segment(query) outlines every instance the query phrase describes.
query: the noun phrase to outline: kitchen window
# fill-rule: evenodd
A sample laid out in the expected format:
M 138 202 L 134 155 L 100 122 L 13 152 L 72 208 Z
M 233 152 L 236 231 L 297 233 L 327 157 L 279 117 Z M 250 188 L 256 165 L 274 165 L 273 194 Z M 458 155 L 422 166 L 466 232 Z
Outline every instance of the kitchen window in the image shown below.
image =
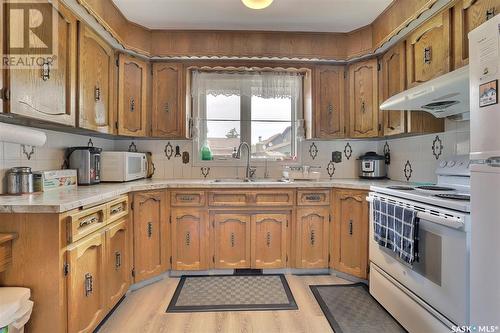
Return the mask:
M 251 157 L 255 160 L 293 160 L 297 158 L 298 142 L 304 135 L 303 122 L 303 74 L 298 72 L 283 72 L 231 71 L 212 72 L 192 71 L 191 93 L 193 100 L 194 148 L 198 153 L 197 160 L 201 160 L 200 150 L 204 146 L 210 147 L 214 160 L 231 160 L 233 151 L 243 142 L 249 143 L 251 147 Z

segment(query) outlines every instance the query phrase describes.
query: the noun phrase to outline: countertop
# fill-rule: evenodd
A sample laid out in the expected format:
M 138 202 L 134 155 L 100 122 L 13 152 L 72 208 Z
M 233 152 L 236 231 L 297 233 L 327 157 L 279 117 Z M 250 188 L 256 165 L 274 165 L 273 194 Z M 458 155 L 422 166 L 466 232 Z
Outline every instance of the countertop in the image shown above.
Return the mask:
M 130 192 L 174 188 L 180 189 L 187 188 L 272 188 L 343 188 L 369 190 L 372 185 L 385 186 L 383 185 L 401 184 L 401 182 L 388 180 L 335 179 L 331 180 L 281 182 L 260 180 L 257 182 L 240 182 L 234 181 L 217 182 L 213 180 L 186 179 L 182 180 L 141 180 L 124 183 L 107 183 L 89 186 L 80 186 L 76 188 L 56 190 L 40 193 L 20 195 L 0 195 L 0 213 L 62 213 L 79 207 L 92 205 L 110 200 L 116 197 Z

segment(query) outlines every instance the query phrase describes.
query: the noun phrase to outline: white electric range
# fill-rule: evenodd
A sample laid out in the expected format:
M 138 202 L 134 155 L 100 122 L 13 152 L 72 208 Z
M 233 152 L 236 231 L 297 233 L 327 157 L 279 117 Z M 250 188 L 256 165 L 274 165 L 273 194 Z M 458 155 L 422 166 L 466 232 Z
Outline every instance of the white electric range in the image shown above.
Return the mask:
M 436 171 L 438 179 L 437 185 L 409 186 L 373 186 L 367 200 L 371 202 L 376 199 L 417 211 L 418 223 L 418 260 L 411 265 L 404 263 L 391 251 L 379 245 L 373 238 L 373 205 L 370 205 L 371 218 L 369 248 L 370 268 L 370 293 L 410 332 L 448 332 L 456 325 L 468 325 L 470 320 L 469 297 L 469 281 L 470 231 L 471 227 L 470 210 L 470 173 L 468 156 L 456 156 L 441 162 Z

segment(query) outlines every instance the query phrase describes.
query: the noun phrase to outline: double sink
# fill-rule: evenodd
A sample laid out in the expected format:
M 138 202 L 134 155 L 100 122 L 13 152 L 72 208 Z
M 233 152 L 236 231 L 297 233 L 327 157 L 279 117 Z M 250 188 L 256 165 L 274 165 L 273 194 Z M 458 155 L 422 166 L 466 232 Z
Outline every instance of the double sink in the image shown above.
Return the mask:
M 293 181 L 285 179 L 279 178 L 258 178 L 252 179 L 232 178 L 224 178 L 220 179 L 216 179 L 211 182 L 216 183 L 267 183 L 292 183 Z

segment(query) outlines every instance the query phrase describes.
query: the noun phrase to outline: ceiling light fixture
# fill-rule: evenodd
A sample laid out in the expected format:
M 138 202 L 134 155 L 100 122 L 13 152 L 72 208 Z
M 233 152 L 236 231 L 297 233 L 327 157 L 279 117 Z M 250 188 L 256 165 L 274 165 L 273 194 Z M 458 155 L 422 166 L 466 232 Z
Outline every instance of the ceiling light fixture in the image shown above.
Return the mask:
M 269 6 L 274 1 L 272 0 L 242 0 L 243 4 L 249 8 L 254 9 L 263 9 Z

